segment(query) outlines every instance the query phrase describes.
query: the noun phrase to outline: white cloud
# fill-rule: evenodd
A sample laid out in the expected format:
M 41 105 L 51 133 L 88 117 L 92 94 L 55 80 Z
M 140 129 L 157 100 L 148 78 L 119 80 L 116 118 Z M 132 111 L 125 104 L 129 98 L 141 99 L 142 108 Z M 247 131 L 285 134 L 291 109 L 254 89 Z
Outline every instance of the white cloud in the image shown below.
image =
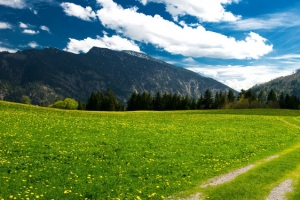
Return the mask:
M 250 18 L 233 22 L 228 25 L 224 25 L 237 30 L 256 30 L 273 29 L 282 27 L 285 28 L 300 26 L 300 13 L 299 15 L 300 10 L 295 11 L 293 9 L 292 11 L 276 13 L 263 15 L 256 18 Z
M 81 19 L 87 21 L 95 20 L 96 19 L 96 15 L 94 11 L 92 11 L 92 8 L 88 6 L 85 8 L 79 5 L 73 4 L 75 3 L 71 3 L 63 2 L 65 3 L 61 3 L 61 7 L 63 8 L 65 13 L 69 16 L 73 16 Z
M 195 63 L 195 60 L 193 58 L 189 57 L 184 59 L 183 58 L 183 62 L 190 63 Z
M 103 7 L 97 13 L 98 18 L 105 27 L 115 30 L 126 37 L 139 42 L 150 43 L 173 54 L 180 54 L 189 57 L 205 57 L 229 59 L 232 58 L 241 59 L 252 58 L 256 59 L 272 51 L 273 47 L 272 45 L 266 44 L 267 40 L 254 32 L 247 33 L 245 40 L 236 40 L 235 38 L 226 36 L 215 32 L 205 30 L 205 28 L 201 26 L 194 28 L 186 26 L 181 27 L 170 21 L 165 20 L 160 15 L 151 16 L 140 13 L 137 12 L 137 8 L 132 8 L 124 9 L 111 0 L 96 0 Z
M 33 9 L 34 8 L 29 8 L 36 16 L 38 13 L 38 11 Z
M 40 26 L 40 29 L 48 32 L 49 33 L 51 33 L 49 28 L 46 26 Z
M 39 31 L 29 30 L 31 29 L 27 29 L 23 30 L 23 33 L 32 35 L 39 34 Z
M 181 16 L 189 15 L 197 17 L 201 21 L 209 22 L 234 21 L 239 20 L 242 16 L 236 16 L 230 12 L 226 11 L 224 7 L 226 5 L 239 2 L 239 0 L 183 0 L 139 0 L 144 5 L 150 2 L 162 3 L 166 5 L 166 11 L 170 13 L 177 22 L 178 17 Z
M 140 52 L 140 49 L 134 42 L 116 35 L 111 37 L 104 35 L 104 37 L 99 37 L 98 35 L 96 39 L 93 39 L 89 37 L 83 40 L 78 40 L 70 38 L 70 41 L 67 46 L 64 50 L 67 51 L 75 53 L 85 52 L 84 53 L 88 52 L 91 48 L 95 46 L 96 47 L 106 48 L 114 50 L 130 50 L 138 52 Z
M 0 45 L 0 52 L 4 52 L 4 51 L 12 53 L 14 53 L 18 51 L 17 49 L 12 49 L 4 47 L 1 47 Z
M 12 27 L 12 25 L 8 23 L 4 22 L 0 22 L 0 29 L 11 29 Z
M 269 57 L 269 59 L 280 60 L 287 60 L 300 59 L 300 54 L 286 54 L 288 55 L 283 55 L 275 57 Z
M 28 24 L 24 24 L 26 23 L 19 22 L 19 27 L 25 29 L 30 27 L 30 25 Z
M 34 48 L 38 47 L 39 46 L 34 40 L 32 43 L 31 41 L 28 45 L 29 47 Z
M 25 7 L 26 6 L 26 2 L 25 4 L 24 0 L 0 0 L 0 5 L 6 6 L 18 9 L 21 9 Z
M 272 80 L 281 76 L 286 76 L 292 74 L 297 68 L 297 66 L 294 66 L 288 69 L 282 69 L 277 66 L 270 66 L 263 65 L 259 66 L 206 66 L 200 67 L 186 68 L 207 77 L 210 77 L 219 81 L 238 91 L 242 89 L 248 89 L 257 84 L 264 83 Z

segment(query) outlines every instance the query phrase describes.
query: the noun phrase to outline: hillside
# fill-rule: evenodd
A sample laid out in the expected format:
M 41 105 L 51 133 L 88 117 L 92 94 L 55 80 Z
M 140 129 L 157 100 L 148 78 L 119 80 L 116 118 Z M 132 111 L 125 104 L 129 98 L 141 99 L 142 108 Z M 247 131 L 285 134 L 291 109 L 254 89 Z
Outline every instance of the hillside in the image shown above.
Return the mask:
M 33 103 L 38 104 L 43 100 L 47 104 L 51 103 L 57 98 L 72 97 L 78 100 L 86 101 L 91 92 L 99 90 L 104 91 L 109 87 L 113 90 L 117 97 L 122 102 L 126 102 L 133 91 L 141 92 L 145 90 L 153 94 L 159 91 L 184 95 L 188 94 L 192 97 L 197 97 L 207 89 L 214 91 L 225 91 L 231 88 L 210 78 L 203 77 L 191 71 L 168 64 L 150 57 L 144 54 L 128 51 L 114 51 L 107 49 L 93 47 L 87 54 L 75 54 L 67 52 L 54 48 L 46 48 L 41 50 L 33 49 L 21 51 L 14 53 L 4 52 L 0 53 L 0 99 L 15 101 L 19 101 L 22 95 L 26 95 L 30 97 Z
M 300 71 L 298 70 L 297 72 L 291 75 L 277 78 L 273 80 L 263 84 L 257 85 L 252 88 L 251 89 L 256 93 L 258 93 L 259 91 L 263 91 L 267 94 L 272 88 L 277 94 L 278 97 L 282 91 L 283 92 L 286 94 L 293 95 L 300 97 Z
M 189 194 L 201 193 L 201 199 L 224 199 L 247 200 L 267 199 L 271 190 L 285 180 L 292 180 L 292 191 L 290 200 L 299 200 L 300 192 L 299 184 L 300 150 L 299 111 L 293 110 L 280 110 L 258 109 L 236 110 L 227 109 L 221 110 L 142 112 L 89 112 L 60 110 L 19 104 L 0 101 L 0 150 L 1 154 L 0 171 L 1 178 L 0 199 L 75 199 L 105 199 L 109 200 L 118 199 L 151 199 L 155 200 L 172 199 L 193 199 L 187 198 Z M 237 177 L 225 184 L 223 174 L 229 174 Z M 202 187 L 208 184 L 212 177 L 217 177 L 215 184 L 208 187 Z M 240 171 L 245 168 L 251 171 Z

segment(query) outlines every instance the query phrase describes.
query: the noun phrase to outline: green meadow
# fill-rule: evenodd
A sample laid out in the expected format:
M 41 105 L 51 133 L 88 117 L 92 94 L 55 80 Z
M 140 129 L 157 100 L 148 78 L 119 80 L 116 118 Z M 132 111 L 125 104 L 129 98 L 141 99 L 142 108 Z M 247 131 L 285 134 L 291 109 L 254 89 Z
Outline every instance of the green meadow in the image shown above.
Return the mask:
M 294 193 L 289 195 L 290 199 L 299 199 L 300 195 L 299 175 L 300 157 L 300 111 L 294 110 L 224 110 L 149 112 L 104 112 L 70 111 L 46 108 L 17 104 L 0 101 L 0 199 L 126 199 L 159 199 L 192 194 L 200 191 L 206 199 L 263 199 L 267 197 L 271 189 L 286 178 L 294 179 Z M 210 178 L 217 176 L 262 160 L 273 155 L 281 155 L 277 158 L 264 164 L 259 165 L 247 173 L 240 176 L 233 181 L 216 187 L 203 189 L 198 186 Z

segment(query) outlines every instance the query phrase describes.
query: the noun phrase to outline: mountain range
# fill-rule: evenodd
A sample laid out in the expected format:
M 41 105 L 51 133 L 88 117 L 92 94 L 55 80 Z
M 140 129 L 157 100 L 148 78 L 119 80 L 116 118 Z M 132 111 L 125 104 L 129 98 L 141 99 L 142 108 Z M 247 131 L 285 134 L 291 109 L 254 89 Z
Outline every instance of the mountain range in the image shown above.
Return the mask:
M 105 92 L 107 88 L 111 88 L 119 101 L 125 104 L 134 91 L 139 92 L 146 91 L 154 95 L 158 91 L 183 95 L 188 95 L 196 98 L 205 92 L 206 89 L 210 89 L 213 93 L 217 91 L 227 91 L 232 89 L 214 79 L 203 77 L 196 73 L 183 68 L 177 67 L 151 57 L 145 54 L 131 51 L 115 51 L 103 48 L 93 47 L 89 52 L 80 54 L 75 54 L 54 48 L 34 49 L 19 51 L 15 53 L 4 52 L 0 52 L 0 99 L 15 101 L 19 101 L 23 94 L 29 96 L 34 104 L 39 104 L 42 100 L 47 104 L 51 104 L 54 100 L 69 97 L 85 102 L 92 91 L 100 91 Z
M 255 86 L 251 88 L 254 93 L 258 93 L 261 91 L 262 91 L 266 94 L 272 90 L 270 89 L 273 89 L 277 95 L 277 98 L 282 92 L 285 94 L 293 95 L 297 97 L 300 97 L 300 70 L 297 70 L 296 72 L 290 75 L 282 77 L 277 78 L 266 83 L 260 84 Z

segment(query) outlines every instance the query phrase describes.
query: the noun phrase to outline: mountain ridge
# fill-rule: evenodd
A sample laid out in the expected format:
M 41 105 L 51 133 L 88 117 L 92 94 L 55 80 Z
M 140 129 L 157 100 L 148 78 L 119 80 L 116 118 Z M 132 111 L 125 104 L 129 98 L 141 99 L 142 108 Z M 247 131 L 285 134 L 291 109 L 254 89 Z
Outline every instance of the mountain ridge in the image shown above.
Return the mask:
M 268 82 L 257 85 L 256 85 L 251 88 L 253 92 L 257 93 L 261 91 L 265 92 L 265 94 L 268 94 L 272 88 L 276 93 L 278 97 L 282 92 L 285 94 L 293 95 L 299 97 L 300 97 L 300 70 L 297 70 L 296 72 L 290 75 L 280 77 L 276 78 L 275 79 Z
M 14 53 L 0 52 L 0 69 L 2 73 L 0 75 L 0 98 L 15 101 L 19 100 L 21 95 L 27 95 L 37 104 L 41 101 L 45 101 L 47 104 L 52 103 L 57 98 L 71 97 L 85 102 L 92 91 L 104 91 L 108 88 L 111 88 L 121 102 L 126 103 L 130 95 L 135 91 L 139 92 L 146 91 L 154 95 L 158 91 L 170 93 L 177 93 L 181 95 L 188 95 L 192 97 L 198 97 L 207 89 L 214 91 L 227 91 L 231 88 L 217 81 L 210 78 L 203 77 L 196 73 L 186 69 L 174 66 L 146 55 L 137 52 L 127 51 L 114 51 L 109 49 L 94 47 L 90 49 L 87 53 L 75 54 L 51 47 L 43 49 L 31 49 L 20 51 Z

